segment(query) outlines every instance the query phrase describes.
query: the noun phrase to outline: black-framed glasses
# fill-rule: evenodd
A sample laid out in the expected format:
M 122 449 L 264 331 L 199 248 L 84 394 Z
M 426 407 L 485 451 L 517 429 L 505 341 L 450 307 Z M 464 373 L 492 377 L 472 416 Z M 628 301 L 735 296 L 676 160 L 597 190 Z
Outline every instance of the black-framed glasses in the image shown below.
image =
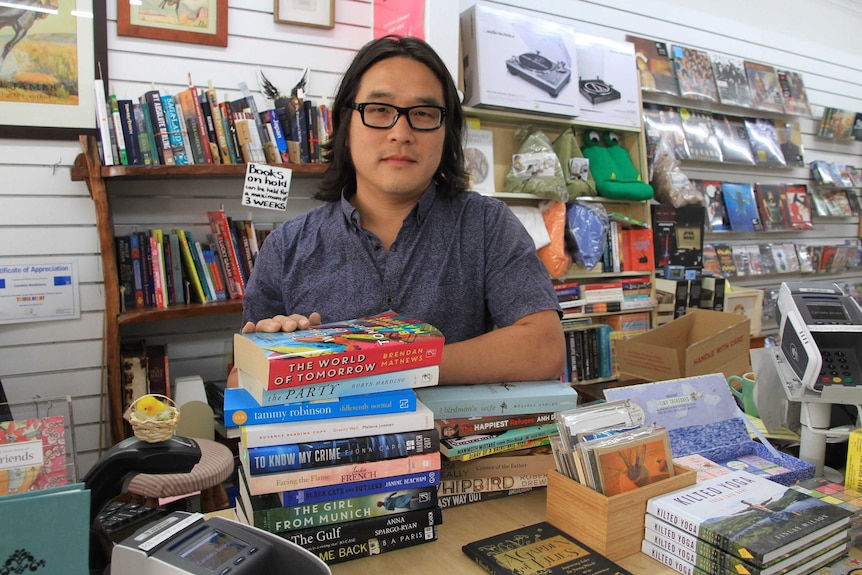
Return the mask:
M 393 127 L 402 115 L 406 116 L 409 126 L 413 129 L 419 131 L 432 131 L 441 128 L 446 114 L 446 108 L 442 106 L 426 105 L 421 105 L 405 107 L 400 107 L 389 104 L 374 102 L 366 102 L 364 103 L 353 103 L 349 107 L 359 112 L 362 121 L 365 126 L 376 129 L 388 129 Z

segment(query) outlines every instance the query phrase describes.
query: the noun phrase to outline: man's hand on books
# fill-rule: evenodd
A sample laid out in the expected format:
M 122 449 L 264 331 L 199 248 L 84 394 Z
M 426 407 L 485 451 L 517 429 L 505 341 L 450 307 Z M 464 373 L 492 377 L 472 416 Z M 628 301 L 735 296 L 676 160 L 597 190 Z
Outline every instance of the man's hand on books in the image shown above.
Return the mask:
M 242 327 L 242 333 L 263 332 L 267 332 L 272 333 L 281 331 L 288 332 L 292 332 L 297 330 L 306 329 L 312 326 L 321 324 L 321 317 L 319 313 L 313 312 L 308 317 L 298 314 L 293 314 L 288 316 L 282 315 L 278 315 L 271 318 L 260 320 L 256 323 L 248 322 Z

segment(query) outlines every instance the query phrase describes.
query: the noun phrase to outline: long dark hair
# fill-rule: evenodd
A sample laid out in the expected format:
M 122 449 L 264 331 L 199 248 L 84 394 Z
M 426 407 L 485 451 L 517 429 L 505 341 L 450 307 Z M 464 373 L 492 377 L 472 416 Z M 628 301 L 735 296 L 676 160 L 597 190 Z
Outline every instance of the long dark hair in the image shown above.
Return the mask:
M 332 105 L 332 134 L 329 141 L 323 146 L 324 158 L 328 166 L 318 190 L 314 195 L 316 199 L 326 201 L 339 201 L 343 191 L 347 199 L 356 193 L 355 170 L 347 143 L 349 133 L 349 115 L 353 112 L 348 106 L 354 102 L 363 75 L 371 66 L 383 60 L 394 57 L 406 57 L 424 64 L 436 75 L 443 87 L 444 101 L 447 111 L 444 122 L 445 137 L 441 162 L 434 176 L 442 189 L 453 195 L 466 189 L 468 181 L 464 166 L 462 143 L 464 117 L 456 87 L 444 63 L 430 45 L 418 38 L 390 35 L 369 42 L 359 51 L 344 75 Z

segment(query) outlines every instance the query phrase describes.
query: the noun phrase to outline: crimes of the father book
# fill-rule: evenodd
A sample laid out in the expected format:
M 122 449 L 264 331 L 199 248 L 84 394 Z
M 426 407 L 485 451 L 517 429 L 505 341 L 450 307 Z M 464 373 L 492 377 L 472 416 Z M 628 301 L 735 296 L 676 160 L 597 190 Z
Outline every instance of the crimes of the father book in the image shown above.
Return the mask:
M 319 381 L 343 380 L 365 375 L 396 372 L 401 370 L 440 364 L 444 339 L 442 333 L 430 324 L 389 311 L 377 315 L 324 324 L 292 332 L 234 334 L 234 365 L 264 383 L 269 390 L 306 385 Z
M 696 536 L 708 543 L 733 554 L 760 568 L 792 550 L 797 549 L 825 535 L 847 528 L 851 512 L 765 478 L 743 471 L 737 471 L 647 500 L 647 513 Z
M 547 522 L 540 522 L 462 545 L 462 551 L 492 575 L 632 575 L 629 571 L 596 552 Z

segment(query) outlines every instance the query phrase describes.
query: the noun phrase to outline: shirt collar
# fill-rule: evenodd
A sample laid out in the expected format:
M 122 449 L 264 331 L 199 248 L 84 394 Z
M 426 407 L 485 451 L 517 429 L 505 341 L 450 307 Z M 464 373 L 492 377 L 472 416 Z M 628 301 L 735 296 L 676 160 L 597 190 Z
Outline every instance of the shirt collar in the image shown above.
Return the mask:
M 415 206 L 408 217 L 414 217 L 420 226 L 431 210 L 437 197 L 437 186 L 436 182 L 432 181 Z M 340 203 L 342 212 L 347 222 L 357 230 L 361 230 L 360 218 L 359 214 L 355 207 L 351 204 L 342 192 Z

